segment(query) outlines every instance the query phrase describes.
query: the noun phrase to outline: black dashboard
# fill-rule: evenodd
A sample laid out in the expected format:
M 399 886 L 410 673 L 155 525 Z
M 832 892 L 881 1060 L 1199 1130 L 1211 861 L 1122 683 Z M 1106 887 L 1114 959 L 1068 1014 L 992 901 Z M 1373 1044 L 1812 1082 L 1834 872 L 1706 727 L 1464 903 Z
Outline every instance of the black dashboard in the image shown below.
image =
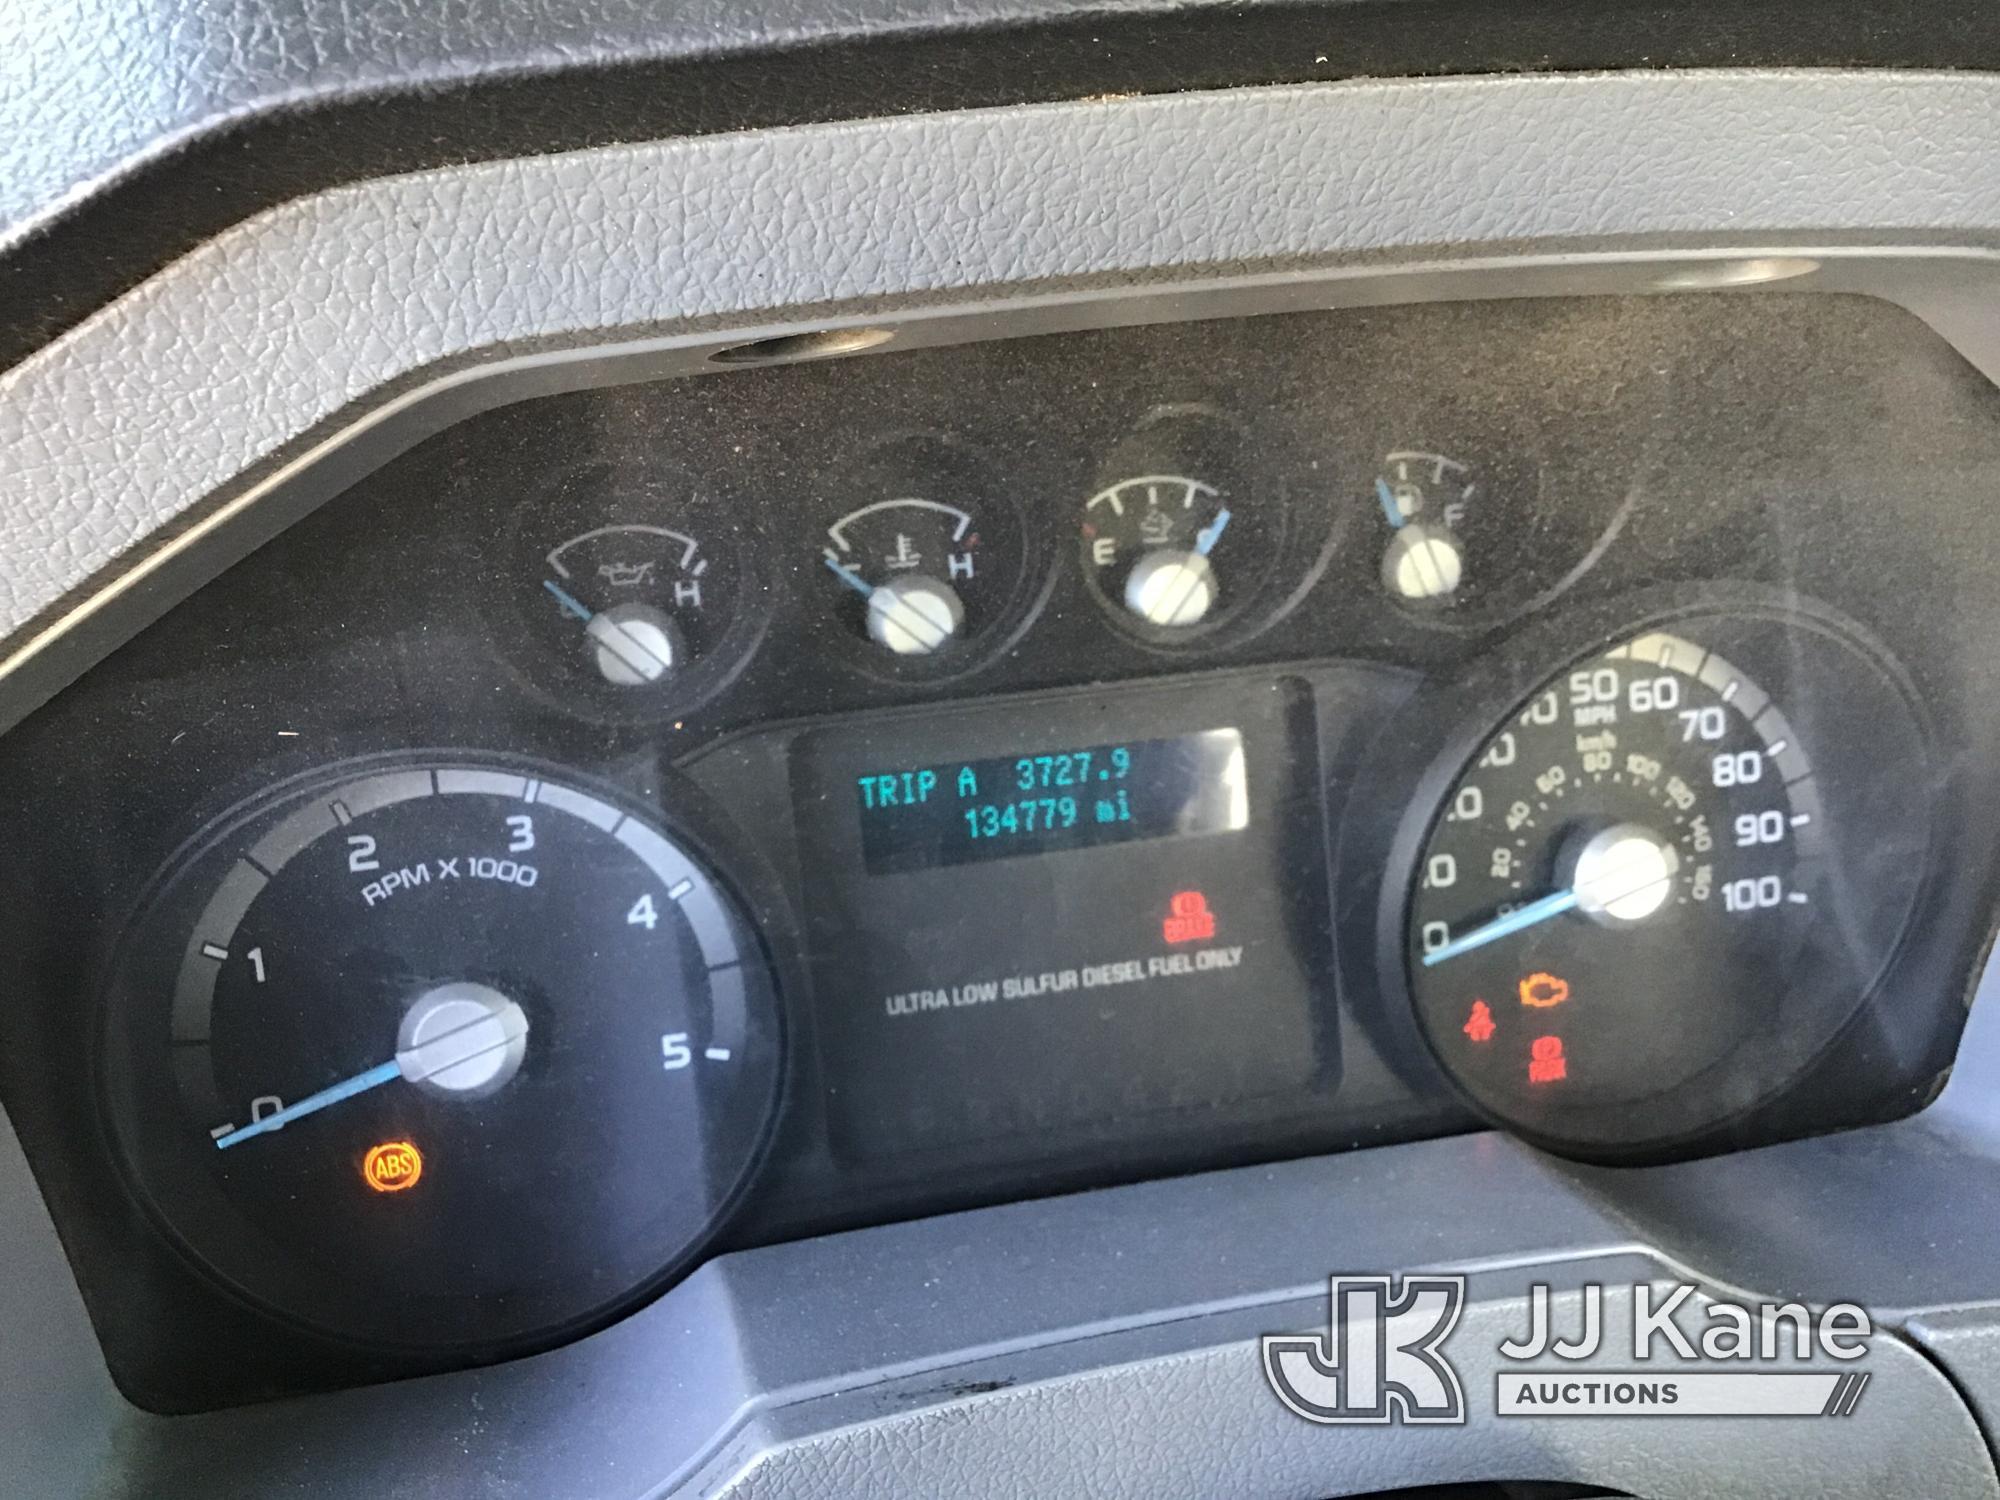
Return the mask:
M 1868 298 L 1747 290 L 1287 312 L 901 348 L 888 328 L 734 347 L 689 379 L 604 369 L 456 421 L 370 470 L 169 612 L 0 740 L 0 844 L 4 950 L 0 1085 L 122 1389 L 153 1410 L 193 1411 L 498 1361 L 588 1336 L 733 1250 L 1090 1188 L 1500 1127 L 1563 1157 L 1617 1165 L 1682 1161 L 1911 1114 L 1949 1072 L 1996 898 L 2000 596 L 1991 589 L 2000 405 L 1988 381 L 1915 317 Z

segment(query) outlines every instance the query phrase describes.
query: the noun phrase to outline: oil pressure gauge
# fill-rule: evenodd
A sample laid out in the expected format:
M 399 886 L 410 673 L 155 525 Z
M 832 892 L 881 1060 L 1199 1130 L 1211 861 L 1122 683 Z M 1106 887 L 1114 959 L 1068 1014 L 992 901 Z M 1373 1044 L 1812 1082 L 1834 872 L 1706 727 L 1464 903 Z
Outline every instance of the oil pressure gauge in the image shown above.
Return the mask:
M 552 495 L 535 495 L 522 508 L 515 525 L 510 583 L 521 631 L 517 656 L 538 686 L 565 706 L 601 717 L 650 719 L 687 711 L 731 678 L 761 634 L 765 617 L 740 538 L 739 523 L 686 477 L 654 466 L 639 475 L 604 466 L 577 475 Z

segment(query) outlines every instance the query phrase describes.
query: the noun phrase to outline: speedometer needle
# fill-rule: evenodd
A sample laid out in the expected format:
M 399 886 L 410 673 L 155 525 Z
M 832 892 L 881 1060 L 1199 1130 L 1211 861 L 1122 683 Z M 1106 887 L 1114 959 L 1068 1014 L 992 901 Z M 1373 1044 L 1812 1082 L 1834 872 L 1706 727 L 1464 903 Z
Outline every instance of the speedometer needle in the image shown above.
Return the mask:
M 1422 964 L 1428 968 L 1579 908 L 1586 917 L 1606 926 L 1625 927 L 1654 917 L 1669 900 L 1680 861 L 1672 846 L 1642 825 L 1627 823 L 1605 829 L 1588 840 L 1578 852 L 1570 886 L 1499 917 L 1423 955 Z
M 1579 895 L 1573 888 L 1549 895 L 1497 918 L 1422 956 L 1422 965 L 1429 967 L 1481 947 L 1572 910 L 1578 905 Z

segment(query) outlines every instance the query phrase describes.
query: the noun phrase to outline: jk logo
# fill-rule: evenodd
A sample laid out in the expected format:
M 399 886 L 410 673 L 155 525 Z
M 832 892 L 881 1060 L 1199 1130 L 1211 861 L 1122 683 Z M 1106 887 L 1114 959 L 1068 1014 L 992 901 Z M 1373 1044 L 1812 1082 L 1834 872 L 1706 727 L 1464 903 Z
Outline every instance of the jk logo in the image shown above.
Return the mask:
M 1403 1278 L 1399 1295 L 1388 1276 L 1334 1276 L 1330 1283 L 1330 1326 L 1325 1334 L 1265 1336 L 1261 1342 L 1265 1376 L 1281 1401 L 1298 1416 L 1318 1424 L 1408 1423 L 1463 1424 L 1467 1418 L 1458 1375 L 1439 1349 L 1460 1318 L 1465 1296 L 1464 1276 L 1411 1276 Z

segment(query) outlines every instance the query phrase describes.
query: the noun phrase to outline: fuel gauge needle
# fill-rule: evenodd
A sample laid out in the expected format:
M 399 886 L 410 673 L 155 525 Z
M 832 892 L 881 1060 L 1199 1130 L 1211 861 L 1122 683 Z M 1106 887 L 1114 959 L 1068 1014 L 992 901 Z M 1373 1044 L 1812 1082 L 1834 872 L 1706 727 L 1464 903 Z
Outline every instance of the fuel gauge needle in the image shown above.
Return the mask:
M 1203 529 L 1198 533 L 1194 550 L 1196 554 L 1205 557 L 1210 554 L 1222 535 L 1232 518 L 1232 511 L 1226 507 L 1219 511 L 1210 526 Z

